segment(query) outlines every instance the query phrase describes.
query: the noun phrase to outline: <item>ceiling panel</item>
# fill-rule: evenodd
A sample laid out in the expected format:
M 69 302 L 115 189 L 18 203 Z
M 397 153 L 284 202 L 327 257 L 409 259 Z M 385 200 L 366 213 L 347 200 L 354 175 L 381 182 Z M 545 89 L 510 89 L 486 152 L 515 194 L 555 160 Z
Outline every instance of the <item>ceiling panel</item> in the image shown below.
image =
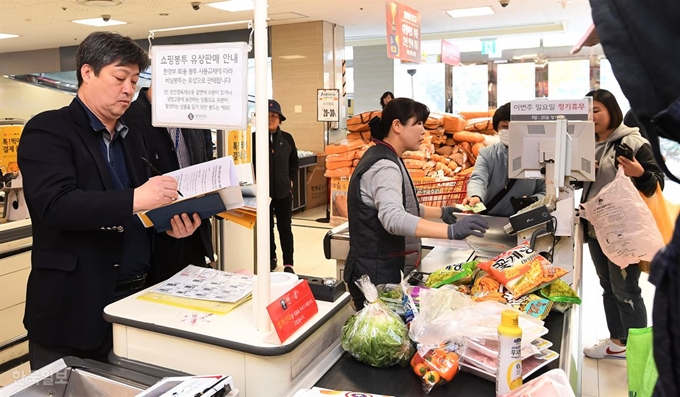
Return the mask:
M 74 0 L 0 0 L 0 33 L 19 34 L 19 38 L 0 40 L 0 53 L 75 45 L 92 31 L 103 29 L 74 24 L 72 20 L 99 17 L 103 14 L 111 15 L 112 19 L 125 20 L 128 24 L 110 28 L 138 40 L 147 37 L 149 30 L 173 27 L 252 19 L 252 11 L 235 13 L 217 10 L 203 4 L 197 12 L 192 9 L 190 0 L 126 0 L 123 4 L 112 7 L 99 7 L 83 5 Z M 453 36 L 463 32 L 481 30 L 486 32 L 500 28 L 557 23 L 564 23 L 568 32 L 584 32 L 591 23 L 590 8 L 587 0 L 513 0 L 503 9 L 497 1 L 481 0 L 411 0 L 402 2 L 419 10 L 421 14 L 422 34 L 431 38 Z M 385 2 L 378 0 L 270 0 L 268 4 L 268 13 L 275 14 L 296 13 L 308 17 L 270 21 L 271 25 L 323 20 L 344 26 L 347 42 L 369 39 L 380 40 L 385 37 Z M 474 6 L 491 6 L 497 14 L 481 17 L 454 19 L 445 14 L 444 10 Z M 188 34 L 219 30 L 226 28 L 213 28 L 160 34 L 156 37 L 180 34 Z M 242 29 L 243 25 L 234 27 L 225 29 Z

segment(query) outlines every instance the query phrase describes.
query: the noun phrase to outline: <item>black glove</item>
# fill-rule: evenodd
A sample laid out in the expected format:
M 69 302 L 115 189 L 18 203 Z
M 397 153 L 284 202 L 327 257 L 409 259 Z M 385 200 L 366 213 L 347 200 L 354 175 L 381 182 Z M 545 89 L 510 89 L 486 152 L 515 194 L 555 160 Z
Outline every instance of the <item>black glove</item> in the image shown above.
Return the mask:
M 457 217 L 453 214 L 462 212 L 459 208 L 451 206 L 444 206 L 446 207 L 441 207 L 442 214 L 440 219 L 442 219 L 445 223 L 450 224 L 455 224 L 457 220 Z
M 489 227 L 488 223 L 482 216 L 475 214 L 463 218 L 456 223 L 448 226 L 448 238 L 451 239 L 462 240 L 469 236 L 483 237 Z

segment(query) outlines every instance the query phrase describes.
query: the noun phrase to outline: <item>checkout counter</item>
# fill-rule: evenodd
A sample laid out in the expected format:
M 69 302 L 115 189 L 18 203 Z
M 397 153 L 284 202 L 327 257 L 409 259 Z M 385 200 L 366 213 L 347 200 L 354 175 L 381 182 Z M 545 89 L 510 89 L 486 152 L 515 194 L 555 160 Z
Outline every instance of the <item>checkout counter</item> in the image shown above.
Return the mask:
M 359 362 L 346 353 L 315 385 L 330 389 L 400 396 L 495 396 L 495 383 L 485 380 L 462 369 L 450 383 L 434 390 L 427 394 L 423 393 L 420 379 L 413 375 L 411 368 L 374 368 Z M 423 258 L 418 271 L 429 273 L 448 265 L 476 259 L 491 259 L 500 253 L 517 245 L 528 236 L 524 234 L 511 236 L 505 233 L 503 228 L 508 222 L 508 218 L 484 216 L 491 225 L 484 238 L 469 237 L 465 240 L 423 239 Z M 581 347 L 580 328 L 581 314 L 579 305 L 575 305 L 563 313 L 551 311 L 544 323 L 549 332 L 543 338 L 553 343 L 552 349 L 561 355 L 558 359 L 535 373 L 531 378 L 539 375 L 551 369 L 560 368 L 565 371 L 576 396 L 581 394 Z M 580 296 L 581 285 L 582 246 L 580 226 L 577 221 L 573 228 L 575 239 L 562 237 L 554 252 L 554 263 L 570 271 L 570 280 L 566 280 Z M 337 263 L 337 275 L 340 279 L 344 274 L 345 259 L 349 250 L 349 237 L 348 224 L 345 223 L 329 231 L 324 240 L 324 251 L 327 259 L 335 259 Z

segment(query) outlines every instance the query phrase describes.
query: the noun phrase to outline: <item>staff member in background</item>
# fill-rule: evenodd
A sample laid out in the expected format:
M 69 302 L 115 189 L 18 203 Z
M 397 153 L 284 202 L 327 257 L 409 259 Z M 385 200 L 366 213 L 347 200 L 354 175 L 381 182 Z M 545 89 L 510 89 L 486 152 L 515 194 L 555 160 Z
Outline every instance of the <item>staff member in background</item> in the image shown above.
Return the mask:
M 33 247 L 31 259 L 32 267 L 28 282 L 24 326 L 28 331 L 30 364 L 33 371 L 66 355 L 105 361 L 112 346 L 112 327 L 101 316 L 105 306 L 142 288 L 151 262 L 151 228 L 147 231 L 133 212 L 157 208 L 177 199 L 177 182 L 171 177 L 147 178 L 142 156 L 144 157 L 142 135 L 131 132 L 120 119 L 131 103 L 140 71 L 148 66 L 147 53 L 128 37 L 109 32 L 94 32 L 82 41 L 76 54 L 78 89 L 77 96 L 68 107 L 38 114 L 25 125 L 18 149 L 18 161 L 23 177 L 25 195 L 32 222 Z M 191 234 L 201 223 L 200 217 L 183 214 L 171 220 L 172 230 L 167 232 L 171 237 L 182 238 Z
M 599 193 L 602 188 L 613 181 L 619 167 L 623 167 L 626 176 L 630 176 L 637 189 L 648 197 L 654 194 L 658 183 L 663 190 L 664 177 L 654 158 L 649 142 L 640 135 L 638 128 L 629 127 L 622 123 L 623 117 L 621 109 L 612 93 L 601 88 L 585 95 L 593 98 L 593 116 L 596 137 L 595 156 L 597 167 L 595 182 L 585 182 L 581 202 L 585 202 Z M 598 238 L 591 224 L 587 223 L 587 240 L 589 251 L 603 290 L 603 299 L 605 315 L 610 337 L 601 341 L 593 346 L 584 348 L 583 353 L 590 358 L 625 358 L 628 328 L 644 328 L 647 324 L 647 313 L 639 284 L 640 268 L 634 264 L 623 269 L 610 261 L 602 251 Z M 615 157 L 616 146 L 623 143 L 632 148 L 634 155 L 632 161 L 622 156 Z
M 380 99 L 380 102 L 381 108 L 385 109 L 384 108 L 390 101 L 394 99 L 394 95 L 392 92 L 388 91 L 387 91 L 383 93 Z
M 192 165 L 207 161 L 212 158 L 207 156 L 207 146 L 212 147 L 212 139 L 206 143 L 206 138 L 211 136 L 209 130 L 203 130 L 199 129 L 154 127 L 151 120 L 152 110 L 152 87 L 141 89 L 137 98 L 130 106 L 124 115 L 123 120 L 133 134 L 142 134 L 146 148 L 145 158 L 156 168 L 147 170 L 151 176 L 155 176 L 156 170 L 163 174 Z M 181 239 L 175 239 L 163 233 L 155 233 L 154 238 L 154 258 L 153 265 L 149 273 L 147 286 L 166 280 L 190 264 L 202 267 L 213 260 L 212 231 L 210 221 L 204 221 L 196 233 Z
M 418 151 L 425 134 L 423 126 L 429 115 L 429 109 L 423 104 L 407 98 L 396 98 L 388 103 L 383 110 L 381 118 L 376 117 L 370 122 L 371 136 L 376 145 L 368 149 L 353 172 L 348 191 L 349 230 L 351 238 L 344 276 L 344 280 L 348 283 L 356 311 L 364 307 L 364 297 L 354 281 L 366 273 L 374 284 L 399 283 L 401 270 L 407 274 L 419 264 L 421 248 L 420 237 L 463 239 L 470 235 L 482 237 L 488 228 L 488 223 L 479 215 L 466 216 L 456 222 L 454 207 L 429 207 L 418 204 L 415 188 L 401 158 L 404 151 Z M 441 218 L 445 223 L 429 221 L 422 218 Z
M 269 150 L 269 191 L 271 199 L 270 208 L 270 270 L 275 271 L 277 267 L 276 245 L 274 231 L 274 214 L 276 218 L 276 226 L 279 234 L 285 272 L 294 273 L 293 266 L 294 243 L 292 229 L 292 195 L 293 181 L 297 176 L 299 168 L 299 160 L 295 142 L 291 134 L 280 129 L 280 124 L 287 119 L 282 113 L 280 104 L 274 100 L 268 100 L 269 117 L 268 128 L 270 137 Z M 255 139 L 253 139 L 253 164 L 256 164 L 256 152 Z
M 545 179 L 508 179 L 508 156 L 509 134 L 508 130 L 510 119 L 511 103 L 509 102 L 495 110 L 493 118 L 493 127 L 498 133 L 501 141 L 481 149 L 476 160 L 475 166 L 467 186 L 467 195 L 462 204 L 473 206 L 481 202 L 488 208 L 485 213 L 489 215 L 508 217 L 517 212 L 512 204 L 513 200 L 529 196 L 537 200 L 545 196 Z

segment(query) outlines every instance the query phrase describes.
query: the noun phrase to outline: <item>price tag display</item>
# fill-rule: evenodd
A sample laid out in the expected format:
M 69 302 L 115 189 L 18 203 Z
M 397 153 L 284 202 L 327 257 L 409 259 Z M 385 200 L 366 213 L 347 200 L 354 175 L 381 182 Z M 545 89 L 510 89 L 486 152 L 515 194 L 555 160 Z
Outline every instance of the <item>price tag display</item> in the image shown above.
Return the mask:
M 335 122 L 339 121 L 339 89 L 317 89 L 318 96 L 317 107 L 317 121 L 322 121 Z

